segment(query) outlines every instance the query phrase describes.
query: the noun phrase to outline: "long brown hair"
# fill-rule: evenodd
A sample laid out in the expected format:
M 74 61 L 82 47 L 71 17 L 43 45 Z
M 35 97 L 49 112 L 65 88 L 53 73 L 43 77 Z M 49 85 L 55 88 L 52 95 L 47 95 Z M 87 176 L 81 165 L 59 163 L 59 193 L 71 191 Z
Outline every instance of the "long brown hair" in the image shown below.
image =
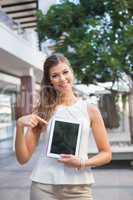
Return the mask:
M 71 67 L 69 62 L 67 58 L 62 54 L 58 53 L 55 53 L 48 57 L 47 58 L 44 63 L 43 73 L 43 77 L 41 82 L 40 99 L 39 105 L 37 109 L 38 113 L 38 115 L 44 118 L 48 121 L 52 115 L 55 110 L 56 107 L 59 103 L 59 95 L 58 91 L 55 90 L 51 83 L 50 78 L 49 72 L 51 68 L 51 67 L 56 66 L 60 62 L 64 62 L 70 67 Z

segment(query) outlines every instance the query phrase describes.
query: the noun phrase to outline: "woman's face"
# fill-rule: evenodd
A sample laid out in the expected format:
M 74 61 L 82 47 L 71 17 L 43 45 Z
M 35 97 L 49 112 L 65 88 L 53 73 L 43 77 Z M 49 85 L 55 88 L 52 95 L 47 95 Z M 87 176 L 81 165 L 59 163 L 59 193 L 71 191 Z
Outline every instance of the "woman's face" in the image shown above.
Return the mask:
M 61 92 L 59 93 L 64 93 L 70 91 L 72 88 L 74 78 L 72 70 L 65 62 L 61 62 L 61 61 L 55 66 L 51 67 L 49 72 L 51 83 L 55 89 L 55 90 Z

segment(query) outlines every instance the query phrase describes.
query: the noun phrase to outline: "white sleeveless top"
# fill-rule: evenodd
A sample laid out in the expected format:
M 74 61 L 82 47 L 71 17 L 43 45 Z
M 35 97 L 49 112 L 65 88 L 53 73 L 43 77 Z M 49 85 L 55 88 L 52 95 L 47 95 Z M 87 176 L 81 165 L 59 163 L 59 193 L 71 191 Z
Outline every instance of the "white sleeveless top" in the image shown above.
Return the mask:
M 87 110 L 87 102 L 81 99 L 79 99 L 76 103 L 70 106 L 60 106 L 55 112 L 51 119 L 49 120 L 47 129 L 44 133 L 44 144 L 38 161 L 31 175 L 31 180 L 37 182 L 47 184 L 77 184 L 90 184 L 94 183 L 94 178 L 90 168 L 87 168 L 79 170 L 78 171 L 74 168 L 68 167 L 63 164 L 58 162 L 57 159 L 53 158 L 47 157 L 46 152 L 49 135 L 51 120 L 55 117 L 61 118 L 65 120 L 66 119 L 78 121 L 82 121 L 81 136 L 79 155 L 82 159 L 83 158 L 87 159 L 87 155 L 89 151 L 89 147 L 88 143 L 89 143 L 90 122 Z

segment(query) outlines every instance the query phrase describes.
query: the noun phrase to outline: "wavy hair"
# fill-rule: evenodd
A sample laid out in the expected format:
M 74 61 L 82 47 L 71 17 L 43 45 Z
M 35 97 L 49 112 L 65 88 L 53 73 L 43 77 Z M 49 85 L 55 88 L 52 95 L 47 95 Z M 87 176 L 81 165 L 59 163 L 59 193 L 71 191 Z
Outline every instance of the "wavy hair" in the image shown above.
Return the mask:
M 43 73 L 43 77 L 41 83 L 41 85 L 39 105 L 37 108 L 37 111 L 39 116 L 44 118 L 48 121 L 52 115 L 55 110 L 56 106 L 60 103 L 60 96 L 59 92 L 55 90 L 51 83 L 50 79 L 50 75 L 49 72 L 52 67 L 58 65 L 60 61 L 61 62 L 64 62 L 71 68 L 70 62 L 68 60 L 64 55 L 59 53 L 55 53 L 48 57 L 47 58 L 44 63 Z

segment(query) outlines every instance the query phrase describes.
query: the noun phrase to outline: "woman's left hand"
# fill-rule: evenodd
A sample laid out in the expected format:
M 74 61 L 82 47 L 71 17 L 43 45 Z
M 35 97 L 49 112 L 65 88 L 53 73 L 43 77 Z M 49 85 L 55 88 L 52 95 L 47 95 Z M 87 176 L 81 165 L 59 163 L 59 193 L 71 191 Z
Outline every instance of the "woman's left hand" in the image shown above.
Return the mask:
M 63 163 L 67 166 L 70 167 L 76 168 L 80 168 L 81 163 L 80 162 L 80 158 L 71 154 L 61 154 L 59 160 L 58 158 L 58 162 Z

